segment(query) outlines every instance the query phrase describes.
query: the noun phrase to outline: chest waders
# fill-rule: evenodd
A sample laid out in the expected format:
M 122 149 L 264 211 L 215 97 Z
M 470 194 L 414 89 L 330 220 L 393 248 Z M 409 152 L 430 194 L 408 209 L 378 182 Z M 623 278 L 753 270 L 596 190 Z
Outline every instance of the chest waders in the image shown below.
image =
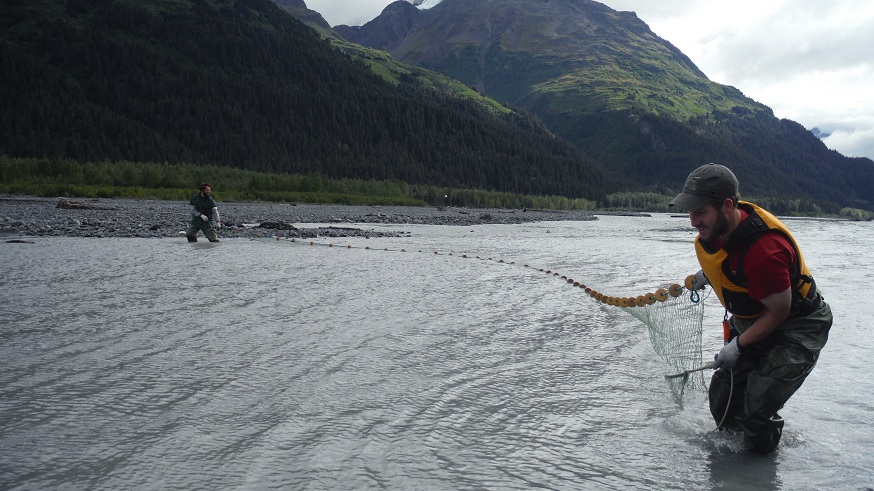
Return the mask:
M 189 202 L 194 211 L 191 220 L 190 224 L 186 231 L 186 235 L 188 242 L 197 242 L 196 234 L 201 230 L 205 237 L 211 242 L 218 242 L 219 240 L 213 224 L 218 220 L 218 211 L 216 201 L 210 196 L 203 196 L 199 193 L 192 196 Z M 201 215 L 206 216 L 207 220 L 202 220 Z
M 743 348 L 742 354 L 733 370 L 722 368 L 713 373 L 709 390 L 710 411 L 720 428 L 741 429 L 754 451 L 767 454 L 776 448 L 782 435 L 783 421 L 777 412 L 802 384 L 815 365 L 820 351 L 825 344 L 832 321 L 831 311 L 820 295 L 793 235 L 778 219 L 763 209 L 750 203 L 740 202 L 738 206 L 749 214 L 721 249 L 710 249 L 696 238 L 696 253 L 703 270 L 726 311 L 727 331 L 726 341 L 746 331 L 765 311 L 764 304 L 749 296 L 749 287 L 743 263 L 750 246 L 765 233 L 776 233 L 786 238 L 795 251 L 796 259 L 789 272 L 792 291 L 791 315 L 766 340 Z M 731 268 L 730 257 L 737 257 L 736 268 Z

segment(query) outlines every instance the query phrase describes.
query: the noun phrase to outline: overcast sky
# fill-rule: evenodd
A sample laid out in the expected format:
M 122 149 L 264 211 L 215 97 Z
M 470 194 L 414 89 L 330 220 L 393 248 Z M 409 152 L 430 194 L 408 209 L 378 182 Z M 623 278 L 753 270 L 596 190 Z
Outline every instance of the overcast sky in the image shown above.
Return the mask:
M 848 156 L 862 156 L 874 159 L 874 1 L 867 0 L 688 0 L 603 0 L 602 3 L 616 10 L 633 11 L 658 35 L 678 47 L 713 81 L 735 87 L 751 98 L 772 108 L 777 117 L 791 119 L 808 128 L 816 127 L 832 135 L 825 140 L 826 145 Z M 308 7 L 320 13 L 331 24 L 361 25 L 377 16 L 392 0 L 305 0 Z

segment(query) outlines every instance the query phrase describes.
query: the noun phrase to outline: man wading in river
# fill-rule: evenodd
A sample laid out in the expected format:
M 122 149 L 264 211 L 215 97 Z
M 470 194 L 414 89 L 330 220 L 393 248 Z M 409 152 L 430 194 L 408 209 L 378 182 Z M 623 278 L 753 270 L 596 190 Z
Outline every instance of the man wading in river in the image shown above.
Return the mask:
M 192 216 L 190 225 L 186 231 L 186 235 L 189 242 L 197 242 L 196 236 L 198 231 L 202 231 L 205 237 L 211 242 L 219 242 L 215 229 L 220 228 L 220 217 L 215 199 L 211 195 L 211 185 L 204 181 L 200 186 L 200 191 L 189 199 L 190 206 L 192 204 Z
M 727 167 L 708 163 L 688 175 L 683 191 L 669 204 L 689 211 L 691 224 L 700 232 L 694 245 L 701 268 L 691 289 L 700 289 L 709 283 L 725 308 L 729 327 L 724 346 L 715 358 L 709 391 L 710 411 L 720 427 L 740 429 L 753 450 L 762 453 L 775 451 L 782 434 L 783 421 L 777 413 L 800 386 L 812 370 L 827 339 L 832 322 L 832 311 L 820 294 L 806 265 L 799 246 L 788 228 L 767 211 L 751 203 L 739 201 L 738 180 Z

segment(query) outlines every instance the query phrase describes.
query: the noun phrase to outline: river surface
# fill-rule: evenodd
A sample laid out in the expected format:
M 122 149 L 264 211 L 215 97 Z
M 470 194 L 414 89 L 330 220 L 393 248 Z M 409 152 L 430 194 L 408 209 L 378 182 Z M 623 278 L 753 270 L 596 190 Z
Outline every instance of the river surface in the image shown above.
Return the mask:
M 404 238 L 316 239 L 316 245 L 266 238 L 190 244 L 181 239 L 33 238 L 33 244 L 0 243 L 0 489 L 685 489 L 871 489 L 874 485 L 874 380 L 870 361 L 874 356 L 874 301 L 874 223 L 789 219 L 818 283 L 835 314 L 835 325 L 815 371 L 781 412 L 787 425 L 778 451 L 765 457 L 747 452 L 735 434 L 715 432 L 703 390 L 686 392 L 682 406 L 675 401 L 662 376 L 673 371 L 655 353 L 644 325 L 621 309 L 598 303 L 563 280 L 537 270 L 547 268 L 614 295 L 635 296 L 682 279 L 697 270 L 688 219 L 655 214 L 652 218 L 602 216 L 598 221 L 469 226 L 365 225 L 377 229 L 409 232 Z M 721 310 L 712 295 L 705 300 L 704 349 L 707 358 L 721 347 Z

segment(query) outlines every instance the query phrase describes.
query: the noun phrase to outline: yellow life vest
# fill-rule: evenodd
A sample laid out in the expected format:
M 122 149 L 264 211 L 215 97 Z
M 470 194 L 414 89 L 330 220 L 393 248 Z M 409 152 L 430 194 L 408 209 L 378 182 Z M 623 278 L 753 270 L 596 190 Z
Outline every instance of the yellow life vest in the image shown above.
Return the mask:
M 766 232 L 773 231 L 785 236 L 796 252 L 796 265 L 790 267 L 790 281 L 793 287 L 792 315 L 802 315 L 805 304 L 810 305 L 816 294 L 815 284 L 805 263 L 799 247 L 792 234 L 786 226 L 770 213 L 754 204 L 740 201 L 737 206 L 748 213 L 749 217 L 741 223 L 721 249 L 711 250 L 701 240 L 699 235 L 695 242 L 696 254 L 703 271 L 723 306 L 736 317 L 751 319 L 761 316 L 766 310 L 764 305 L 759 301 L 749 297 L 749 289 L 743 269 L 743 259 L 750 245 Z M 740 254 L 736 271 L 731 270 L 728 258 L 730 253 Z

